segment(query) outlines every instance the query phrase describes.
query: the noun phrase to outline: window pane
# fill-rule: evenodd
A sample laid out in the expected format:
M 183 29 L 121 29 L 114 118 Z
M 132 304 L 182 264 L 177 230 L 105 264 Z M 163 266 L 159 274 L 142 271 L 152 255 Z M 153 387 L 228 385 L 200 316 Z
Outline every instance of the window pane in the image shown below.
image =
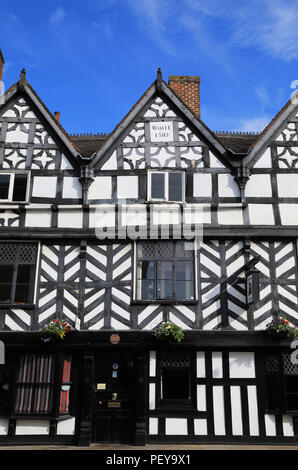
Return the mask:
M 157 264 L 157 279 L 173 280 L 173 262 L 167 261 L 158 261 Z
M 30 265 L 19 265 L 18 268 L 17 280 L 15 294 L 15 302 L 17 302 L 24 303 L 29 301 L 29 293 L 30 281 L 31 269 L 32 269 Z
M 154 288 L 155 282 L 154 280 L 143 280 L 139 282 L 138 283 L 138 291 L 137 295 L 138 299 L 145 300 L 154 300 L 155 298 Z
M 11 296 L 12 280 L 13 272 L 13 266 L 0 266 L 0 302 L 10 302 L 12 301 Z
M 190 379 L 190 375 L 189 370 L 185 369 L 167 369 L 162 369 L 162 380 L 161 399 L 190 399 L 190 389 L 189 385 Z
M 157 281 L 157 298 L 160 299 L 169 299 L 173 298 L 173 284 L 172 280 L 159 280 L 161 281 Z
M 177 281 L 184 280 L 193 280 L 193 262 L 191 261 L 176 261 L 175 269 L 176 271 L 175 277 Z
M 160 174 L 156 173 L 152 173 L 151 176 L 151 198 L 154 199 L 164 199 L 165 197 L 165 174 L 161 173 Z
M 154 268 L 155 262 L 153 261 L 140 261 L 142 262 L 138 262 L 137 273 L 138 280 L 139 279 L 154 279 L 155 275 L 154 274 Z
M 183 189 L 182 178 L 183 177 L 182 173 L 169 173 L 169 201 L 181 201 L 185 198 L 183 198 L 182 189 Z
M 14 182 L 13 197 L 13 201 L 25 201 L 26 199 L 27 178 L 28 175 L 20 174 L 19 174 L 15 174 Z
M 9 185 L 10 180 L 10 176 L 9 174 L 7 175 L 1 174 L 0 177 L 0 199 L 8 199 Z
M 193 281 L 176 281 L 175 286 L 175 298 L 179 300 L 194 300 L 194 285 Z

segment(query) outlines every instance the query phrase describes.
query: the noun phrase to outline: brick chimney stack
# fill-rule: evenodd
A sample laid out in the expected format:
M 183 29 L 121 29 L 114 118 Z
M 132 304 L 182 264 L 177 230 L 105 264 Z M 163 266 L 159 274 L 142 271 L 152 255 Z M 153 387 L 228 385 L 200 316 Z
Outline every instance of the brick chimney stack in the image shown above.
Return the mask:
M 168 85 L 194 113 L 200 119 L 200 77 L 196 76 L 170 76 Z
M 1 95 L 2 83 L 3 72 L 4 64 L 4 59 L 1 49 L 0 50 L 0 93 Z
M 54 113 L 54 117 L 59 124 L 60 122 L 60 113 L 61 112 L 57 111 Z

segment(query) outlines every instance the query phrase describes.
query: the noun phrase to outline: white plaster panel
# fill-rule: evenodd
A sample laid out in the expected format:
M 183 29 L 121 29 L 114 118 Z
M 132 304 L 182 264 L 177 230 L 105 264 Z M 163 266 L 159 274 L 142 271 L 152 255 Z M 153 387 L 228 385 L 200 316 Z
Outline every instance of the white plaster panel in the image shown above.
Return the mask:
M 213 400 L 214 422 L 214 431 L 215 435 L 224 435 L 226 434 L 225 427 L 225 422 L 224 403 L 224 399 L 223 386 L 213 386 Z
M 217 211 L 218 217 L 218 222 L 219 224 L 228 225 L 243 225 L 243 211 L 241 206 L 235 205 L 234 207 L 230 205 L 226 204 L 219 204 L 218 207 Z
M 118 199 L 134 199 L 138 198 L 138 176 L 128 176 L 124 175 L 126 176 L 118 176 L 117 179 L 117 195 Z
M 23 131 L 20 124 L 18 124 L 14 130 L 10 130 L 14 125 L 14 123 L 8 125 L 8 127 L 6 135 L 6 142 L 9 143 L 28 143 L 28 139 L 29 133 Z M 28 132 L 29 130 L 29 123 L 25 123 L 21 125 L 27 130 Z
M 150 377 L 155 377 L 156 373 L 156 351 L 150 351 L 149 360 L 149 373 Z
M 194 173 L 193 178 L 193 193 L 194 197 L 211 197 L 212 195 L 212 175 L 209 173 Z
M 265 417 L 265 423 L 266 435 L 269 436 L 276 436 L 276 426 L 275 415 L 266 414 Z
M 268 147 L 264 153 L 255 164 L 254 167 L 255 168 L 271 168 L 272 166 L 271 153 L 271 149 Z
M 220 352 L 212 352 L 212 370 L 213 378 L 221 378 L 223 377 L 222 362 L 222 353 Z
M 73 169 L 73 167 L 70 163 L 68 159 L 66 158 L 64 154 L 62 154 L 61 159 L 60 169 L 62 170 Z
M 200 411 L 206 411 L 206 386 L 204 385 L 197 385 L 197 410 Z
M 249 216 L 251 226 L 252 225 L 275 225 L 274 215 L 273 210 L 273 208 L 271 204 L 248 204 Z
M 233 435 L 243 435 L 242 413 L 241 402 L 241 395 L 240 386 L 231 386 L 230 390 L 231 396 L 231 403 L 232 425 L 232 431 Z
M 147 215 L 146 206 L 142 205 L 130 204 L 132 205 L 122 206 L 122 225 L 129 226 L 146 226 L 147 224 Z
M 50 425 L 50 421 L 48 420 L 37 420 L 23 419 L 21 420 L 17 420 L 15 434 L 18 435 L 49 435 Z
M 57 435 L 74 435 L 75 431 L 75 419 L 74 417 L 72 418 L 61 421 L 58 422 L 57 427 Z
M 117 170 L 117 162 L 116 151 L 113 152 L 113 153 L 106 162 L 102 165 L 101 170 Z
M 149 420 L 149 434 L 152 435 L 157 435 L 158 433 L 158 418 L 152 417 L 150 417 Z
M 208 434 L 207 427 L 207 420 L 205 419 L 194 419 L 194 431 L 195 435 L 206 435 Z
M 6 435 L 8 434 L 9 420 L 9 419 L 4 418 L 0 418 L 0 435 Z
M 90 208 L 89 215 L 89 224 L 90 228 L 111 227 L 115 227 L 115 207 L 112 205 L 104 205 L 93 208 L 95 207 Z
M 187 420 L 186 418 L 166 418 L 165 429 L 166 436 L 167 435 L 187 435 L 188 433 Z
M 184 223 L 187 224 L 202 224 L 211 223 L 211 212 L 210 205 L 208 204 L 189 204 L 183 208 L 183 215 Z
M 149 386 L 149 408 L 150 410 L 154 410 L 155 408 L 155 391 L 156 387 L 155 383 L 150 383 Z
M 153 222 L 154 225 L 162 225 L 179 224 L 180 218 L 180 210 L 178 205 L 153 205 L 153 212 L 151 218 L 151 223 Z
M 35 176 L 33 180 L 33 186 L 32 195 L 33 197 L 50 198 L 56 198 L 57 177 L 40 176 Z
M 206 374 L 205 367 L 205 352 L 201 351 L 197 351 L 196 357 L 197 375 L 198 378 L 205 378 Z
M 88 193 L 89 200 L 96 199 L 111 199 L 112 195 L 112 180 L 111 176 L 97 176 L 92 183 L 89 188 L 89 195 Z
M 293 419 L 293 417 L 289 415 L 284 415 L 282 416 L 283 426 L 283 430 L 284 436 L 294 436 Z
M 43 209 L 33 210 L 27 209 L 26 211 L 25 226 L 32 227 L 51 227 L 51 210 L 49 209 Z
M 217 157 L 210 151 L 209 150 L 210 162 L 210 167 L 213 168 L 225 168 L 225 167 Z
M 230 378 L 255 378 L 255 360 L 253 352 L 229 352 L 229 362 Z
M 279 204 L 279 208 L 280 212 L 281 220 L 282 225 L 298 225 L 298 204 Z
M 58 227 L 62 227 L 66 228 L 68 227 L 73 228 L 82 228 L 83 224 L 83 211 L 78 209 L 65 209 L 59 208 L 58 213 Z
M 63 180 L 63 186 L 62 197 L 65 198 L 71 198 L 78 199 L 82 198 L 82 187 L 79 178 L 73 177 L 64 177 Z
M 232 174 L 218 174 L 218 189 L 219 197 L 240 197 L 240 192 L 239 187 Z
M 271 181 L 270 175 L 266 174 L 254 174 L 252 175 L 251 175 L 246 185 L 245 191 L 246 197 L 270 197 L 272 196 L 272 192 Z
M 255 385 L 254 385 L 247 386 L 248 410 L 249 418 L 249 423 L 250 435 L 253 436 L 258 436 L 259 434 L 258 408 L 257 397 L 257 390 Z
M 277 174 L 277 179 L 278 193 L 279 197 L 298 197 L 298 174 L 290 174 L 287 173 L 283 174 Z

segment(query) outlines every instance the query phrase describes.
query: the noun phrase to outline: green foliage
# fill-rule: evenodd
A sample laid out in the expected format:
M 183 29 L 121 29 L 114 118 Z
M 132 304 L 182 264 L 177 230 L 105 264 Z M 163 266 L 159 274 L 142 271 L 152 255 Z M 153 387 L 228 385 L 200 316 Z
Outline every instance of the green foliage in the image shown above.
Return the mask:
M 267 326 L 266 330 L 268 334 L 273 336 L 280 337 L 286 337 L 294 339 L 298 338 L 298 330 L 295 326 L 291 326 L 287 320 L 283 317 L 274 320 L 265 326 Z
M 60 320 L 54 319 L 54 320 L 50 322 L 50 323 L 43 326 L 40 331 L 44 334 L 43 335 L 42 340 L 45 342 L 51 341 L 51 339 L 57 338 L 64 339 L 65 335 L 69 332 L 71 328 L 69 324 L 67 322 Z
M 158 339 L 169 340 L 173 340 L 177 342 L 179 342 L 183 339 L 184 335 L 181 328 L 175 324 L 171 322 L 164 322 L 163 324 L 162 322 L 154 332 L 155 337 Z

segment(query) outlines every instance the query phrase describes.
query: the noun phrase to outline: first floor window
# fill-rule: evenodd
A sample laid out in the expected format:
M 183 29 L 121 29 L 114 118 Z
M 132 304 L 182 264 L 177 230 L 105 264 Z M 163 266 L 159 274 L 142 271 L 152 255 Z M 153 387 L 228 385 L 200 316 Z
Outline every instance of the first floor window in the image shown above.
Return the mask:
M 0 173 L 0 200 L 4 201 L 13 202 L 24 202 L 28 200 L 28 191 L 29 173 L 10 173 Z
M 141 242 L 137 244 L 137 265 L 136 267 L 137 299 L 149 301 L 158 300 L 195 300 L 194 249 L 188 249 L 190 244 L 183 241 L 162 241 L 160 242 Z
M 0 303 L 19 304 L 32 303 L 34 294 L 34 282 L 37 259 L 37 243 L 0 243 Z

